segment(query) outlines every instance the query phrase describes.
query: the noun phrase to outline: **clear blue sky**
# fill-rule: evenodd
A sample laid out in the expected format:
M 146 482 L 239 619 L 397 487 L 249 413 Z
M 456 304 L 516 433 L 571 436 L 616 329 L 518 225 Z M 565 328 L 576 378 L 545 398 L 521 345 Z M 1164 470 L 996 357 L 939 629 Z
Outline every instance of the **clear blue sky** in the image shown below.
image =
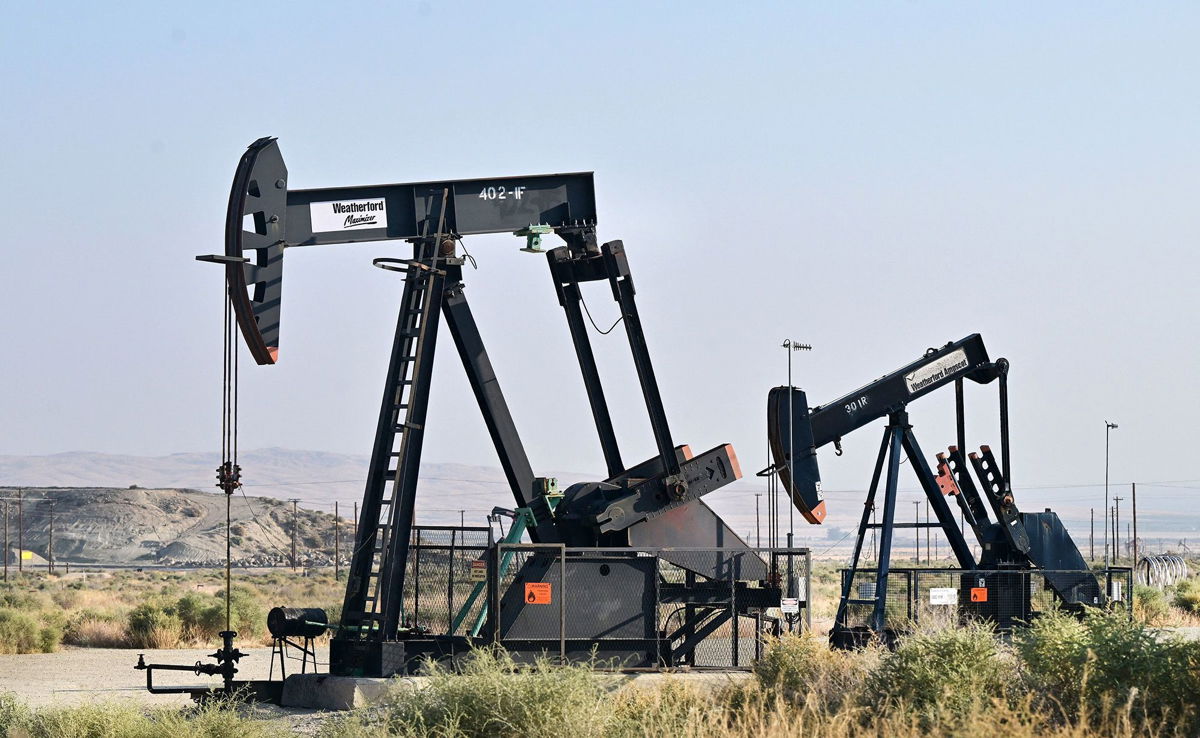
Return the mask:
M 783 337 L 794 337 L 817 348 L 797 358 L 796 379 L 816 401 L 830 400 L 948 340 L 981 331 L 993 355 L 1011 359 L 1016 483 L 1090 483 L 1103 478 L 1103 420 L 1115 420 L 1113 479 L 1194 480 L 1200 346 L 1196 299 L 1200 161 L 1200 7 L 1193 3 L 385 3 L 209 3 L 184 8 L 168 3 L 9 3 L 0 30 L 3 375 L 0 391 L 0 454 L 83 450 L 152 454 L 217 448 L 220 367 L 219 272 L 192 257 L 219 250 L 229 180 L 243 148 L 260 135 L 279 136 L 293 188 L 595 169 L 602 238 L 624 238 L 633 265 L 646 329 L 676 439 L 699 449 L 733 441 L 750 472 L 762 466 L 766 390 L 784 379 Z M 403 243 L 296 249 L 287 258 L 280 364 L 243 370 L 242 445 L 368 452 L 401 282 L 369 265 L 371 257 L 403 254 Z M 519 253 L 516 238 L 468 239 L 481 269 L 469 275 L 470 295 L 536 469 L 603 469 L 581 383 L 543 259 Z M 446 351 L 436 379 L 426 458 L 489 464 L 495 459 L 454 355 Z M 653 448 L 621 330 L 597 341 L 628 460 L 649 455 Z M 846 440 L 847 456 L 823 462 L 827 483 L 838 489 L 864 485 L 878 437 L 865 430 Z M 912 409 L 926 452 L 951 443 L 950 396 L 930 398 Z M 972 392 L 972 443 L 996 442 L 991 389 Z M 599 323 L 616 312 L 605 287 L 587 293 Z

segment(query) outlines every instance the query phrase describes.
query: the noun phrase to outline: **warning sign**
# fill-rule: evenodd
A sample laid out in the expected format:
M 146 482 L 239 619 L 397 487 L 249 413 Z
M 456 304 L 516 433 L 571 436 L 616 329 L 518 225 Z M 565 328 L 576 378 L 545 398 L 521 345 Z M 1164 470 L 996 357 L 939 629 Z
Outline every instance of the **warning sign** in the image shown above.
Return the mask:
M 552 592 L 551 583 L 545 582 L 530 582 L 525 584 L 525 602 L 528 604 L 551 604 L 552 600 Z
M 486 562 L 481 560 L 475 560 L 470 563 L 470 568 L 469 581 L 474 582 L 486 582 L 487 578 L 487 569 Z
M 970 601 L 974 603 L 983 603 L 988 601 L 988 590 L 984 587 L 975 587 L 970 589 Z
M 33 552 L 28 550 L 20 550 L 20 558 L 23 560 L 31 560 L 33 557 Z

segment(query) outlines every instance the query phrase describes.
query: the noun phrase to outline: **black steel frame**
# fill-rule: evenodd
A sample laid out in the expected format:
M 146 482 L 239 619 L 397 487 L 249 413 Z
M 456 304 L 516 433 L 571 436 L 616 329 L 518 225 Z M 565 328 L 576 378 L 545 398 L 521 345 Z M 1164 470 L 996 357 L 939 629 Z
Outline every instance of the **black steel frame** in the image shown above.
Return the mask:
M 578 642 L 566 636 L 567 601 L 575 592 L 565 590 L 565 562 L 575 558 L 603 555 L 619 557 L 630 555 L 650 556 L 655 559 L 654 637 L 644 644 L 649 651 L 658 654 L 658 661 L 652 668 L 696 666 L 696 648 L 721 627 L 740 617 L 755 617 L 756 626 L 755 659 L 761 657 L 764 635 L 778 637 L 784 632 L 812 629 L 812 556 L 809 548 L 735 548 L 724 550 L 712 547 L 630 547 L 617 550 L 605 547 L 569 547 L 558 544 L 498 543 L 488 552 L 488 611 L 485 631 L 491 635 L 488 642 L 513 652 L 556 656 L 562 662 L 568 661 L 568 651 L 585 652 L 598 642 Z M 666 584 L 659 573 L 664 562 L 678 566 L 674 559 L 687 554 L 706 554 L 722 551 L 732 556 L 770 556 L 772 572 L 783 570 L 778 560 L 787 559 L 789 563 L 802 559 L 805 596 L 798 602 L 802 615 L 790 621 L 784 618 L 766 618 L 761 605 L 738 601 L 739 581 L 731 578 L 713 580 L 709 583 L 729 583 L 728 593 L 719 593 L 705 587 L 694 572 L 684 570 L 685 582 L 681 585 Z M 558 575 L 554 599 L 560 616 L 557 637 L 540 639 L 509 639 L 500 636 L 499 615 L 507 577 L 500 576 L 500 562 L 506 552 L 528 553 L 549 552 L 556 556 Z M 684 615 L 679 625 L 669 632 L 661 618 L 662 605 L 678 604 Z M 737 627 L 732 630 L 730 666 L 737 669 L 750 668 L 753 663 L 742 660 Z M 607 668 L 601 658 L 593 666 Z M 589 597 L 592 593 L 582 592 L 579 597 Z
M 889 577 L 901 577 L 905 582 L 905 625 L 919 623 L 921 609 L 918 602 L 921 591 L 921 577 L 1012 575 L 1021 574 L 1032 577 L 1044 577 L 1048 574 L 1076 574 L 1102 576 L 1105 582 L 1105 593 L 1113 592 L 1113 583 L 1119 581 L 1126 584 L 1120 601 L 1128 616 L 1133 617 L 1133 571 L 1131 567 L 1110 566 L 1100 569 L 1076 570 L 999 569 L 986 567 L 970 569 L 961 568 L 911 567 L 893 567 L 888 570 Z M 855 574 L 876 573 L 880 570 L 876 568 L 844 568 L 839 571 L 842 591 L 853 589 Z M 1054 589 L 1049 588 L 1055 603 L 1062 603 L 1062 598 Z M 881 626 L 872 630 L 879 632 L 887 631 L 889 624 L 886 619 Z M 1026 622 L 1039 611 L 1035 609 L 1028 612 Z M 1110 599 L 1107 604 L 1111 605 L 1114 600 Z

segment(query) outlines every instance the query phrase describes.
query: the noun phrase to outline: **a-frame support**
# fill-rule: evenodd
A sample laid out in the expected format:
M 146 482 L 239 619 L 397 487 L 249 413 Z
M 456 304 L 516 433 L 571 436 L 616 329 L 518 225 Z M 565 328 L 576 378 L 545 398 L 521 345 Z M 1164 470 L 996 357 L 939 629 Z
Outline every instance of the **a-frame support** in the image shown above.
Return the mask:
M 943 529 L 960 567 L 964 569 L 974 569 L 976 564 L 969 546 L 956 525 L 953 514 L 936 482 L 936 478 L 922 454 L 905 411 L 901 410 L 890 414 L 878 455 L 860 523 L 850 566 L 844 577 L 832 637 L 835 643 L 854 641 L 853 629 L 848 622 L 849 607 L 869 605 L 872 609 L 866 627 L 873 633 L 883 635 L 885 621 L 892 541 L 895 528 L 939 527 Z M 895 523 L 899 469 L 902 454 L 906 456 L 937 518 L 937 523 Z M 880 530 L 874 598 L 852 598 L 851 593 L 867 531 L 876 528 Z M 884 480 L 882 519 L 877 523 L 870 523 L 882 476 Z

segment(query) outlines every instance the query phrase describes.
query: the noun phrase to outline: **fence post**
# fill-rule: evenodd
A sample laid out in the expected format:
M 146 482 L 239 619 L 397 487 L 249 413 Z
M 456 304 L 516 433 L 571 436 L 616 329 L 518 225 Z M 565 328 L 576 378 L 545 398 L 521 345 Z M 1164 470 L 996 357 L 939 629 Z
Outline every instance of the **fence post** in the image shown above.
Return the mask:
M 667 666 L 664 662 L 662 647 L 661 600 L 661 564 L 660 551 L 653 552 L 654 560 L 654 619 L 653 623 L 654 633 L 655 662 L 660 666 Z
M 501 552 L 504 545 L 501 541 L 490 550 L 491 554 L 488 558 L 488 586 L 487 599 L 489 603 L 488 612 L 488 620 L 491 633 L 493 647 L 500 643 L 500 599 L 499 594 L 500 582 L 499 569 L 500 571 Z
M 805 592 L 805 624 L 808 631 L 812 631 L 812 598 L 811 577 L 812 561 L 811 550 L 806 548 L 805 551 L 805 579 L 806 583 Z
M 560 655 L 560 662 L 566 664 L 566 637 L 565 633 L 566 623 L 566 602 L 567 594 L 565 588 L 565 570 L 566 550 L 565 545 L 560 544 L 559 549 L 560 574 L 559 599 Z
M 739 666 L 739 649 L 738 632 L 739 628 L 738 617 L 736 607 L 736 579 L 734 573 L 734 568 L 731 566 L 728 570 L 730 589 L 730 613 L 732 658 L 731 663 L 733 667 Z
M 454 566 L 456 555 L 456 531 L 451 529 L 451 538 L 448 568 L 447 587 L 447 624 L 449 625 L 452 621 L 454 610 Z
M 920 579 L 920 573 L 915 571 L 913 573 L 909 596 L 910 606 L 909 604 L 910 617 L 913 623 L 919 622 L 919 613 L 920 609 L 919 605 Z

